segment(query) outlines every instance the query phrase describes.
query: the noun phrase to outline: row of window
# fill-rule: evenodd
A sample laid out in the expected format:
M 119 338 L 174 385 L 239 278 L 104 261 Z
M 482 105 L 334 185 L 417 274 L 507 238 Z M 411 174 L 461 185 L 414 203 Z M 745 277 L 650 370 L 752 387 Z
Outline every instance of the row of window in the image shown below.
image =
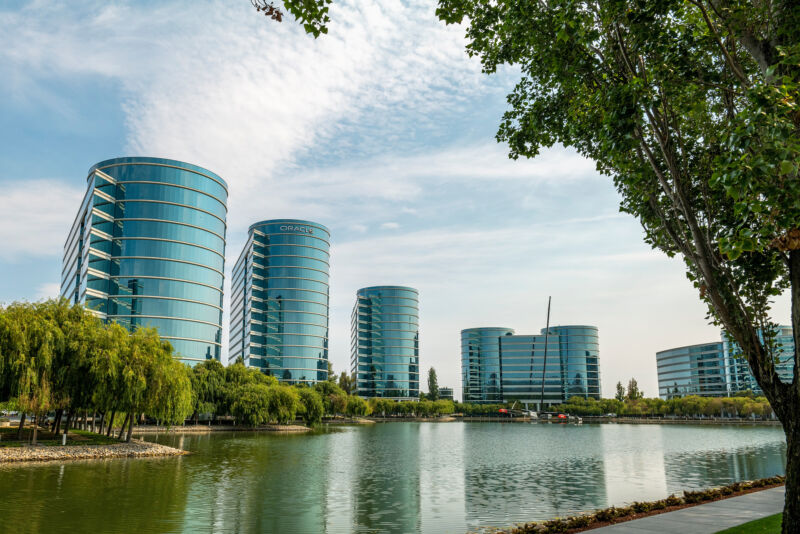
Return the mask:
M 137 158 L 118 158 L 113 165 L 96 167 L 110 176 L 118 182 L 137 181 L 147 181 L 176 184 L 197 189 L 209 194 L 226 204 L 228 194 L 226 189 L 218 178 L 207 175 L 208 172 L 198 167 L 180 162 L 180 168 L 170 167 L 152 163 L 144 163 L 132 161 L 128 162 L 124 160 Z M 172 162 L 168 160 L 164 160 L 165 165 L 174 165 L 179 162 Z M 192 172 L 193 169 L 200 172 Z

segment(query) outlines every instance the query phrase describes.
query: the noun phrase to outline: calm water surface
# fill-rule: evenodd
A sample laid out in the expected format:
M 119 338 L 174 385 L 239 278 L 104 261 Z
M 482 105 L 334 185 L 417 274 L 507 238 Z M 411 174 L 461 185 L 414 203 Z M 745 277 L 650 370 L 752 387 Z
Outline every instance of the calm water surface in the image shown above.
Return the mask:
M 338 428 L 307 435 L 220 433 L 198 436 L 161 436 L 153 439 L 195 452 L 182 458 L 104 461 L 0 467 L 1 531 L 118 532 L 200 532 L 361 533 L 384 532 L 463 533 L 470 530 L 566 515 L 636 500 L 658 499 L 683 489 L 711 486 L 784 473 L 785 442 L 781 428 L 738 426 L 583 425 L 456 423 L 393 423 Z

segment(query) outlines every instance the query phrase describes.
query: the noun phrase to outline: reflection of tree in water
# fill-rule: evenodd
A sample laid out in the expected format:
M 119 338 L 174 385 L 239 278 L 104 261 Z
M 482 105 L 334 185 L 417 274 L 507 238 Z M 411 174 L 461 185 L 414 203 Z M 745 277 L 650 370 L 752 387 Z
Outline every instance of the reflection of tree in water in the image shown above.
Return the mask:
M 785 444 L 773 443 L 754 447 L 747 447 L 728 450 L 723 449 L 677 453 L 665 455 L 665 468 L 668 491 L 679 491 L 685 489 L 701 489 L 709 487 L 729 484 L 736 481 L 751 480 L 783 474 L 785 470 L 786 455 Z
M 165 525 L 181 523 L 186 505 L 188 486 L 183 470 L 184 457 L 161 459 L 119 459 L 99 461 L 78 461 L 58 465 L 14 466 L 0 470 L 0 485 L 3 489 L 3 523 L 19 532 L 44 532 L 57 530 L 67 532 L 103 532 L 118 528 L 127 532 L 164 532 L 172 530 Z
M 353 531 L 377 532 L 419 532 L 421 527 L 420 509 L 419 434 L 419 423 L 391 423 L 362 429 L 358 436 L 355 457 L 358 461 L 354 478 L 353 495 L 354 520 Z
M 604 464 L 601 458 L 568 458 L 554 462 L 535 461 L 530 458 L 511 458 L 501 463 L 494 462 L 490 465 L 476 457 L 475 461 L 465 460 L 465 482 L 464 486 L 466 515 L 471 527 L 508 524 L 527 521 L 549 519 L 554 516 L 563 516 L 603 507 L 607 501 L 604 479 Z M 484 456 L 486 451 L 476 451 L 476 456 Z

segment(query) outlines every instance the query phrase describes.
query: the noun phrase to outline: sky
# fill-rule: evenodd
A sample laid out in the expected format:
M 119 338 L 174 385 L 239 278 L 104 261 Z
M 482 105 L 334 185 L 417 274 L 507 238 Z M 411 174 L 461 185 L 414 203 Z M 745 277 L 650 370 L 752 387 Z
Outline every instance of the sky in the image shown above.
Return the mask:
M 682 261 L 649 249 L 637 220 L 619 212 L 619 197 L 610 179 L 596 173 L 594 163 L 563 147 L 553 147 L 532 160 L 510 160 L 494 136 L 519 72 L 512 66 L 488 76 L 465 51 L 464 27 L 444 25 L 434 16 L 435 0 L 337 0 L 331 9 L 329 33 L 315 40 L 288 16 L 281 24 L 257 14 L 248 0 L 136 2 L 17 0 L 0 3 L 0 275 L 0 302 L 39 299 L 58 295 L 63 245 L 85 189 L 86 172 L 94 163 L 117 156 L 154 156 L 188 161 L 216 172 L 230 185 L 225 273 L 229 275 L 253 221 L 293 217 L 319 222 L 331 229 L 330 358 L 337 373 L 349 368 L 349 319 L 357 288 L 374 285 L 409 285 L 420 291 L 420 369 L 436 368 L 440 386 L 454 387 L 460 396 L 460 329 L 481 326 L 507 326 L 522 334 L 538 333 L 545 325 L 548 295 L 552 297 L 551 324 L 598 325 L 603 396 L 613 396 L 615 383 L 635 377 L 647 396 L 657 396 L 656 351 L 720 339 L 719 329 L 707 322 L 705 306 L 685 277 Z M 781 297 L 773 311 L 776 321 L 788 322 L 789 304 Z

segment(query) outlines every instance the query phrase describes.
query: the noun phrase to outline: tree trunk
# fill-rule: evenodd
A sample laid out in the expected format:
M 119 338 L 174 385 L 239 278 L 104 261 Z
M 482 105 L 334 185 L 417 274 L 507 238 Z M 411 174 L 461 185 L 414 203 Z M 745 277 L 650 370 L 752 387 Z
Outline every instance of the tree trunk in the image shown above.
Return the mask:
M 20 423 L 18 429 L 17 436 L 17 440 L 21 441 L 22 437 L 22 433 L 24 426 L 24 425 L 26 418 L 26 414 L 22 413 L 20 417 Z
M 117 411 L 115 408 L 111 413 L 111 416 L 108 422 L 108 429 L 106 434 L 109 438 L 112 434 L 113 430 L 113 426 Z
M 69 413 L 68 411 L 67 416 L 64 425 L 64 430 L 63 434 L 67 436 L 70 426 L 71 420 L 74 416 L 75 409 L 71 408 L 70 407 Z
M 98 431 L 99 434 L 102 435 L 104 434 L 106 420 L 105 419 L 106 412 L 101 412 L 100 417 L 100 423 Z
M 130 422 L 128 427 L 128 431 L 126 441 L 128 443 L 130 443 L 132 439 L 132 433 L 135 420 L 135 417 L 130 417 Z
M 783 515 L 782 534 L 796 534 L 800 533 L 800 524 L 797 520 L 800 516 L 800 433 L 794 431 L 791 425 L 785 425 L 785 431 L 787 443 L 787 459 L 785 489 L 785 501 Z
M 39 418 L 38 414 L 34 414 L 33 423 L 33 427 L 31 444 L 36 446 L 37 442 L 37 432 L 38 428 Z
M 121 441 L 127 424 L 131 417 L 131 413 L 127 413 L 122 425 L 118 436 L 117 439 Z

